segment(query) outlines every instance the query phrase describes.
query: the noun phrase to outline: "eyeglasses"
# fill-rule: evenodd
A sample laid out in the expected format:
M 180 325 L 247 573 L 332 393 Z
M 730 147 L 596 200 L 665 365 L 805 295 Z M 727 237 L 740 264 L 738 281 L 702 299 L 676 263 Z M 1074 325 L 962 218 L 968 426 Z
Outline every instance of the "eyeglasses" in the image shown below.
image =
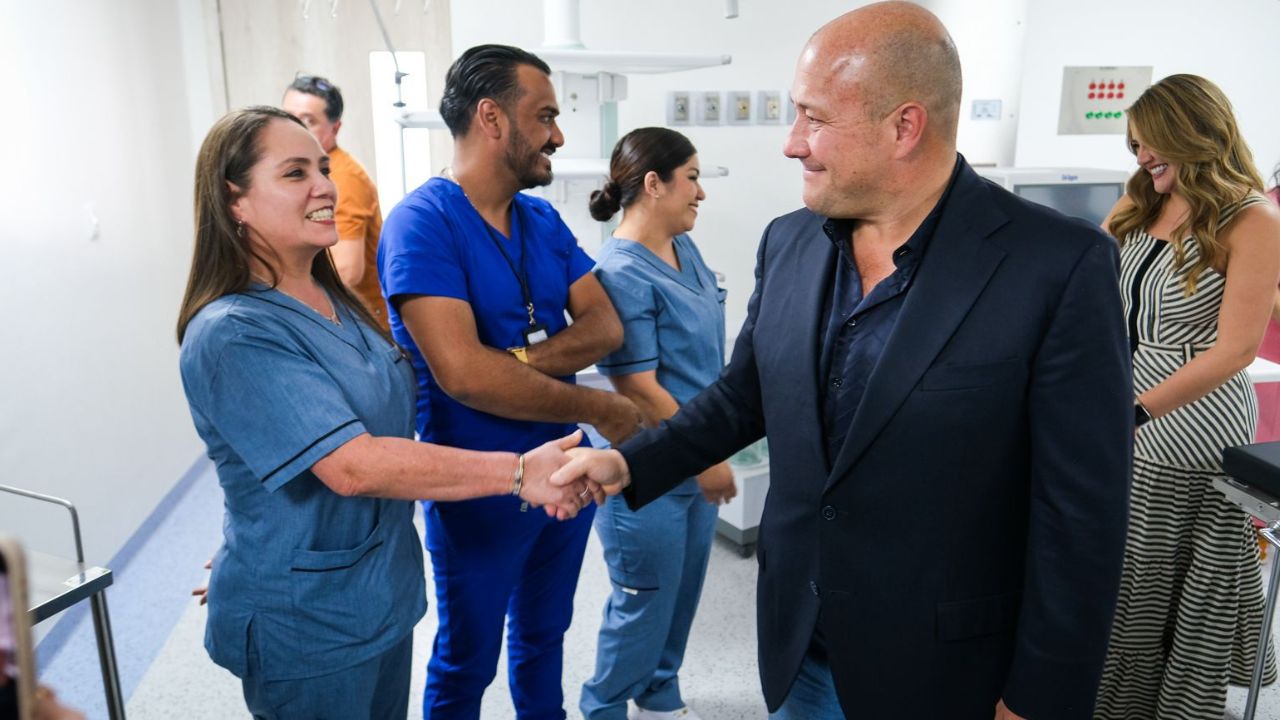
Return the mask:
M 295 76 L 294 85 L 301 84 L 325 93 L 331 92 L 335 87 L 325 79 L 313 76 L 303 74 L 299 71 Z

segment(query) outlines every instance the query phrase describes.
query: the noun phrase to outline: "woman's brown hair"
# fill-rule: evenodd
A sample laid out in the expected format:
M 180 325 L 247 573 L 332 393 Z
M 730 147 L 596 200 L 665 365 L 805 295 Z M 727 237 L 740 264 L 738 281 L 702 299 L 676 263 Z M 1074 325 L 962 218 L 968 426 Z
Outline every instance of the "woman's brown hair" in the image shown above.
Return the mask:
M 676 131 L 661 127 L 646 127 L 633 130 L 620 139 L 613 150 L 608 177 L 602 189 L 591 192 L 589 203 L 589 211 L 593 218 L 601 222 L 607 221 L 620 210 L 631 206 L 643 190 L 647 172 L 655 172 L 663 183 L 670 182 L 675 171 L 697 153 L 687 137 Z
M 202 308 L 221 297 L 245 291 L 251 282 L 251 261 L 257 259 L 270 273 L 270 286 L 275 287 L 279 280 L 273 260 L 277 259 L 270 248 L 255 246 L 233 217 L 229 206 L 250 187 L 251 172 L 263 154 L 259 141 L 263 130 L 274 120 L 302 124 L 297 118 L 280 109 L 267 106 L 253 106 L 231 112 L 215 122 L 203 142 L 196 162 L 194 207 L 195 223 L 195 241 L 192 264 L 177 323 L 177 337 L 180 345 L 189 324 Z M 340 302 L 367 324 L 386 337 L 362 303 L 343 285 L 329 253 L 320 251 L 313 260 L 311 274 L 336 302 Z
M 1131 151 L 1136 151 L 1135 133 L 1146 147 L 1165 161 L 1178 164 L 1175 191 L 1189 203 L 1189 213 L 1168 238 L 1174 250 L 1175 268 L 1181 271 L 1186 261 L 1185 239 L 1194 236 L 1200 248 L 1200 258 L 1185 273 L 1182 280 L 1185 294 L 1195 293 L 1197 277 L 1206 269 L 1224 267 L 1227 250 L 1218 238 L 1220 217 L 1229 207 L 1242 201 L 1250 192 L 1262 192 L 1263 182 L 1247 145 L 1242 138 L 1229 100 L 1215 84 L 1199 76 L 1178 73 L 1162 79 L 1143 93 L 1129 110 L 1129 130 L 1125 136 Z M 1156 191 L 1150 173 L 1140 167 L 1127 183 L 1126 192 L 1132 203 L 1116 212 L 1107 230 L 1123 244 L 1129 233 L 1149 227 L 1159 217 L 1164 197 Z

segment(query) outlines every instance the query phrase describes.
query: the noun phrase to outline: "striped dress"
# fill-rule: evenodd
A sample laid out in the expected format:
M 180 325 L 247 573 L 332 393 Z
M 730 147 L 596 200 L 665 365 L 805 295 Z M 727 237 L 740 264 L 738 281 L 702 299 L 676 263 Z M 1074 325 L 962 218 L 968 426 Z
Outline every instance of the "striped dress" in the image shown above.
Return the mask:
M 1130 519 L 1119 599 L 1095 713 L 1099 720 L 1223 719 L 1228 683 L 1249 683 L 1264 604 L 1258 545 L 1249 517 L 1210 485 L 1213 478 L 1222 477 L 1222 448 L 1253 442 L 1257 413 L 1255 393 L 1243 370 L 1206 396 L 1145 425 L 1136 435 Z M 1121 284 L 1133 353 L 1135 392 L 1139 394 L 1160 383 L 1197 354 L 1213 346 L 1226 279 L 1211 268 L 1201 272 L 1194 295 L 1184 296 L 1182 277 L 1199 258 L 1199 243 L 1188 238 L 1184 271 L 1175 270 L 1171 245 L 1140 230 L 1127 236 L 1121 255 Z M 1222 214 L 1221 228 L 1240 210 L 1265 198 L 1252 195 Z M 1276 673 L 1273 652 L 1269 647 L 1265 681 L 1272 682 Z

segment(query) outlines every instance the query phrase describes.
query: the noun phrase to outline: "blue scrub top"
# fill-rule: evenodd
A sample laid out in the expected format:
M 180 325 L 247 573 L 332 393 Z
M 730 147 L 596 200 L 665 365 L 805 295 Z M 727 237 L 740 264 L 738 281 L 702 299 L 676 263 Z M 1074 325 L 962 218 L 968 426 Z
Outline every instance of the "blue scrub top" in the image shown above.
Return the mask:
M 222 297 L 203 308 L 188 326 L 180 355 L 181 376 L 197 431 L 206 444 L 225 494 L 224 543 L 213 562 L 205 643 L 212 659 L 238 676 L 257 673 L 267 680 L 308 678 L 351 667 L 391 648 L 410 632 L 426 610 L 422 551 L 412 520 L 412 502 L 338 496 L 309 470 L 316 462 L 359 434 L 413 438 L 414 394 L 412 371 L 404 355 L 335 301 L 342 326 L 334 325 L 303 303 L 257 283 L 246 292 Z M 247 667 L 249 635 L 261 659 L 261 667 Z
M 610 238 L 603 246 L 595 273 L 609 295 L 624 327 L 624 346 L 596 363 L 599 373 L 608 376 L 633 374 L 654 369 L 658 383 L 682 406 L 717 379 L 724 366 L 725 338 L 725 290 L 720 288 L 696 247 L 687 235 L 674 237 L 674 248 L 681 267 L 677 271 L 641 244 L 627 239 Z
M 389 300 L 391 329 L 396 340 L 410 352 L 419 383 L 417 430 L 423 441 L 470 449 L 524 452 L 575 431 L 574 424 L 542 423 L 508 419 L 475 410 L 456 401 L 439 386 L 400 317 L 396 305 L 397 296 L 418 295 L 455 298 L 471 304 L 481 344 L 500 350 L 525 344 L 522 332 L 529 324 L 519 281 L 493 239 L 500 241 L 517 269 L 525 265 L 536 318 L 553 335 L 565 328 L 569 286 L 591 270 L 593 263 L 548 201 L 518 192 L 512 203 L 511 238 L 507 238 L 487 225 L 455 182 L 435 177 L 405 197 L 391 212 L 383 226 L 378 252 L 379 276 L 384 296 Z M 522 240 L 529 256 L 522 259 Z M 573 384 L 574 376 L 559 378 Z
M 686 234 L 675 237 L 673 246 L 682 269 L 676 270 L 641 244 L 627 239 L 611 238 L 604 244 L 595 273 L 609 295 L 624 327 L 624 346 L 596 363 L 602 375 L 623 375 L 655 370 L 658 382 L 682 406 L 717 379 L 724 366 L 725 332 L 724 290 L 719 287 L 695 245 Z

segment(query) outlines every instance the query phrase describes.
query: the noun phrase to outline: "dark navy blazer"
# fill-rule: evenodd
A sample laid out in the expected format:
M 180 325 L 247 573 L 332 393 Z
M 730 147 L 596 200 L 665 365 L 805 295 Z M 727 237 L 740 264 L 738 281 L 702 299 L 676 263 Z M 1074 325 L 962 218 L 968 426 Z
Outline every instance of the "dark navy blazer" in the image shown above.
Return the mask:
M 1127 518 L 1133 422 L 1131 371 L 1119 291 L 1117 243 L 1092 226 L 1023 200 L 982 179 L 965 164 L 838 456 L 825 458 L 818 387 L 819 324 L 822 320 L 824 280 L 837 258 L 818 215 L 802 209 L 772 221 L 759 246 L 755 289 L 730 362 L 720 379 L 664 423 L 620 446 L 633 474 L 627 501 L 636 508 L 768 432 L 771 482 L 758 538 L 758 661 L 767 706 L 776 710 L 790 689 L 815 627 L 821 623 L 840 703 L 850 717 L 935 717 L 950 720 L 990 720 L 1000 697 L 1016 712 L 1036 720 L 1090 718 L 1099 681 L 1119 582 Z

